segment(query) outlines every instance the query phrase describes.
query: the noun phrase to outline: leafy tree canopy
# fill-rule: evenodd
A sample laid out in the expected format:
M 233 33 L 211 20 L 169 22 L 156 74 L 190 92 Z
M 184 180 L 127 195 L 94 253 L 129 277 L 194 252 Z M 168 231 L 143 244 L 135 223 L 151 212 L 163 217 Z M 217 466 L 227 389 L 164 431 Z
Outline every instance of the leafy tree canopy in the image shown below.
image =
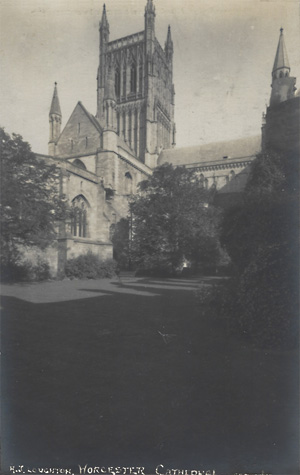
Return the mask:
M 56 235 L 56 225 L 58 220 L 64 219 L 66 210 L 65 199 L 59 195 L 58 187 L 59 173 L 55 166 L 51 166 L 43 160 L 37 158 L 31 150 L 30 145 L 22 139 L 20 135 L 15 134 L 9 135 L 0 127 L 1 188 L 1 259 L 2 263 L 15 262 L 18 258 L 20 245 L 31 246 L 36 246 L 43 249 L 49 245 Z
M 131 249 L 133 259 L 140 268 L 147 269 L 164 269 L 173 272 L 186 260 L 195 266 L 215 263 L 219 256 L 218 247 L 217 231 L 219 219 L 219 211 L 211 205 L 212 196 L 203 186 L 197 173 L 193 170 L 182 167 L 175 168 L 171 165 L 167 164 L 155 169 L 152 176 L 147 180 L 141 182 L 139 186 L 140 192 L 133 200 L 130 207 L 132 218 L 132 238 Z
M 236 317 L 244 334 L 253 337 L 260 344 L 276 345 L 294 341 L 297 330 L 298 309 L 299 261 L 298 239 L 299 231 L 299 206 L 298 157 L 279 154 L 270 150 L 262 154 L 254 161 L 244 197 L 244 205 L 230 209 L 225 213 L 222 227 L 221 240 L 236 267 L 236 277 L 232 299 L 237 313 L 231 312 L 231 316 Z
M 289 246 L 295 243 L 295 237 L 298 227 L 298 201 L 299 197 L 298 164 L 297 157 L 283 155 L 273 151 L 268 151 L 257 156 L 252 166 L 244 197 L 244 203 L 237 207 L 232 207 L 225 213 L 221 235 L 221 242 L 226 248 L 233 261 L 240 270 L 244 269 L 251 261 L 253 256 L 262 248 L 266 248 L 267 245 L 272 246 L 284 245 Z

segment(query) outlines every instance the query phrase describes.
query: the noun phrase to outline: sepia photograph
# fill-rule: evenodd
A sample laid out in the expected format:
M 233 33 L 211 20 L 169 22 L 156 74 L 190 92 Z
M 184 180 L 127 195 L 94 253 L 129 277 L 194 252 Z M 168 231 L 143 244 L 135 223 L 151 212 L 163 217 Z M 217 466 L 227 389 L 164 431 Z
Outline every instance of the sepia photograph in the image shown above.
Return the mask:
M 130 475 L 299 475 L 299 267 L 300 55 L 300 0 L 0 0 L 0 139 L 1 373 L 1 474 Z

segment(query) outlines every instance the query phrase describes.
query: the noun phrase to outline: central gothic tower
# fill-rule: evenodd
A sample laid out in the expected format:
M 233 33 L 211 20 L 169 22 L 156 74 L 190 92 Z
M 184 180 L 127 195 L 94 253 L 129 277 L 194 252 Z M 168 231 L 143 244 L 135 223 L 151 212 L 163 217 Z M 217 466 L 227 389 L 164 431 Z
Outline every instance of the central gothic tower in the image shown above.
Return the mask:
M 155 8 L 152 0 L 148 0 L 145 9 L 145 25 L 144 30 L 113 41 L 109 41 L 110 30 L 105 5 L 103 7 L 103 11 L 99 29 L 100 37 L 100 52 L 97 82 L 97 117 L 101 123 L 106 123 L 111 132 L 117 133 L 126 143 L 137 158 L 151 168 L 156 167 L 158 155 L 161 151 L 175 146 L 174 100 L 175 93 L 173 82 L 173 44 L 169 25 L 164 49 L 159 43 L 155 35 Z

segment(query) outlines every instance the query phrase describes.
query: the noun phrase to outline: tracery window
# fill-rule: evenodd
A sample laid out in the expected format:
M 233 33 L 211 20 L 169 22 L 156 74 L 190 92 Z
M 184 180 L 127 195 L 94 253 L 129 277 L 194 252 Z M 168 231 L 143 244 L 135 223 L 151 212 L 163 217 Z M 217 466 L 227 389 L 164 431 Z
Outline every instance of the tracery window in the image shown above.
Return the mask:
M 87 214 L 89 206 L 87 201 L 83 195 L 79 195 L 72 200 L 71 224 L 71 232 L 73 236 L 83 237 L 87 237 Z

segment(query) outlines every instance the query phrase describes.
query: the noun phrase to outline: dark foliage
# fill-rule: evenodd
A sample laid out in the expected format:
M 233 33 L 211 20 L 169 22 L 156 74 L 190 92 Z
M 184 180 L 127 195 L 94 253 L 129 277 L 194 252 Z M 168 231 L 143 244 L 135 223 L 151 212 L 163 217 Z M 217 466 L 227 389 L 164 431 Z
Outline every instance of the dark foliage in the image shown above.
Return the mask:
M 37 158 L 30 148 L 29 144 L 23 141 L 21 136 L 15 134 L 9 135 L 0 127 L 1 188 L 1 264 L 5 266 L 20 266 L 20 250 L 23 246 L 36 247 L 43 250 L 55 239 L 57 223 L 66 217 L 66 201 L 59 194 L 58 186 L 59 182 L 59 175 L 55 166 L 51 166 L 44 161 Z
M 33 263 L 27 261 L 23 262 L 8 262 L 3 264 L 1 268 L 1 281 L 9 283 L 13 282 L 32 281 L 43 281 L 48 279 L 51 277 L 49 263 L 42 259 L 43 258 L 38 258 L 36 264 L 31 264 Z
M 113 248 L 114 258 L 117 262 L 119 267 L 123 270 L 127 270 L 131 268 L 130 242 L 130 232 L 131 234 L 130 225 L 130 219 L 122 218 L 114 227 L 112 237 Z
M 190 266 L 196 271 L 208 264 L 215 265 L 220 257 L 218 237 L 218 227 L 220 212 L 211 204 L 212 196 L 204 187 L 195 171 L 182 167 L 173 168 L 172 165 L 166 164 L 157 168 L 149 179 L 140 183 L 140 194 L 134 198 L 131 204 L 132 228 L 132 240 L 131 247 L 132 259 L 140 270 L 147 271 L 153 274 L 166 275 L 176 274 L 182 266 L 184 261 L 188 261 Z
M 280 155 L 274 152 L 269 152 L 259 156 L 254 163 L 246 191 L 244 205 L 227 211 L 224 218 L 221 241 L 226 248 L 234 264 L 236 275 L 232 281 L 227 291 L 227 316 L 233 319 L 243 333 L 249 336 L 259 345 L 277 346 L 284 345 L 294 345 L 297 338 L 298 296 L 298 271 L 299 253 L 298 249 L 299 217 L 299 196 L 298 183 L 295 179 L 297 168 L 297 157 Z
M 115 273 L 117 265 L 113 259 L 102 260 L 95 254 L 88 252 L 89 253 L 67 260 L 65 268 L 65 275 L 70 278 L 87 279 L 107 278 L 112 277 Z

